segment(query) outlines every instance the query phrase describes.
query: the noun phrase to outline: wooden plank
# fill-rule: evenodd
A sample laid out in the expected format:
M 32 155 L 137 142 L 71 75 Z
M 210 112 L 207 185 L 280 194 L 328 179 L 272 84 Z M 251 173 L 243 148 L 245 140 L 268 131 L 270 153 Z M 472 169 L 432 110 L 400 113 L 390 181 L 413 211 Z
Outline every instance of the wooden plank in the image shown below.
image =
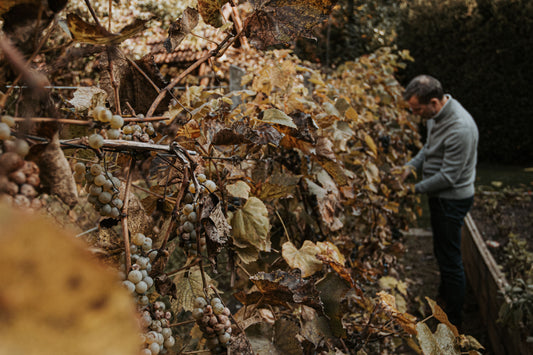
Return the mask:
M 533 344 L 527 343 L 525 339 L 522 339 L 519 333 L 497 323 L 499 309 L 504 302 L 509 302 L 502 295 L 504 288 L 508 284 L 503 273 L 502 273 L 492 255 L 487 248 L 483 239 L 472 217 L 469 213 L 465 219 L 462 242 L 463 260 L 466 274 L 472 289 L 477 299 L 481 314 L 486 324 L 493 352 L 497 355 L 520 355 L 518 354 L 528 355 L 533 354 Z

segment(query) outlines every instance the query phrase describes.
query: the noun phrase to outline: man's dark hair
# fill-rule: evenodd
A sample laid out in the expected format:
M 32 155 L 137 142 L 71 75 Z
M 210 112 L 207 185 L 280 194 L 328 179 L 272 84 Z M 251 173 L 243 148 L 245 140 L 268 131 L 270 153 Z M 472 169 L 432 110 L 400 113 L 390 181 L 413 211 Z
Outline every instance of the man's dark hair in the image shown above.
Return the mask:
M 440 82 L 435 78 L 431 76 L 427 75 L 419 75 L 411 80 L 407 86 L 403 95 L 403 97 L 407 102 L 411 97 L 416 96 L 418 99 L 420 104 L 428 104 L 432 98 L 436 98 L 442 100 L 444 94 L 442 86 Z

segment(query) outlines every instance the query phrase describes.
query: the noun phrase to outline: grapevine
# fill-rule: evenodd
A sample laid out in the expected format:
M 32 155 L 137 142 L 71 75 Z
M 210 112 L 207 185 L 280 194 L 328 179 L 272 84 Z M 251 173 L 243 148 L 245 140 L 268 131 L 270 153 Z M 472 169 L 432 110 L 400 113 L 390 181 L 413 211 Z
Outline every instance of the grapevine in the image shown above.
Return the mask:
M 368 345 L 384 333 L 407 338 L 406 330 L 391 322 L 392 312 L 373 315 L 385 307 L 372 306 L 374 297 L 362 290 L 374 290 L 376 277 L 386 275 L 395 264 L 390 252 L 396 244 L 393 234 L 413 220 L 415 198 L 408 196 L 408 186 L 398 180 L 399 170 L 418 141 L 411 116 L 401 108 L 401 88 L 392 75 L 402 57 L 389 48 L 345 65 L 328 76 L 285 50 L 261 54 L 252 50 L 245 55 L 231 47 L 244 37 L 242 27 L 233 34 L 225 30 L 208 42 L 212 49 L 166 84 L 159 84 L 156 75 L 130 58 L 119 31 L 96 39 L 106 47 L 93 51 L 103 69 L 99 74 L 101 88 L 79 89 L 68 102 L 61 98 L 54 103 L 63 110 L 35 112 L 30 118 L 19 117 L 14 101 L 3 102 L 0 126 L 2 195 L 16 205 L 38 209 L 39 199 L 61 182 L 68 188 L 55 191 L 67 207 L 88 205 L 97 217 L 80 227 L 80 235 L 104 263 L 117 269 L 122 287 L 134 298 L 142 329 L 142 354 L 205 352 L 253 353 L 253 323 L 264 319 L 277 345 L 289 337 L 296 348 L 309 353 L 331 352 L 335 349 Z M 231 64 L 240 66 L 247 74 L 239 81 L 246 89 L 234 91 L 190 85 L 181 92 L 173 88 L 205 63 L 216 63 L 218 80 L 225 80 Z M 336 306 L 360 317 L 350 317 L 324 308 L 321 298 L 346 287 L 342 297 L 331 297 Z M 345 329 L 345 339 L 324 339 L 330 325 Z M 98 14 L 86 1 L 92 21 L 84 24 L 101 30 Z M 204 338 L 194 340 L 185 326 L 194 322 Z M 329 321 L 311 325 L 315 311 Z M 18 95 L 22 103 L 29 97 L 12 89 L 7 96 Z M 240 11 L 231 0 L 227 5 L 235 16 Z M 45 160 L 40 152 L 51 147 L 55 149 Z M 304 324 L 311 334 L 297 335 Z M 223 297 L 209 290 L 223 289 Z M 87 50 L 94 43 L 79 44 Z M 69 63 L 83 68 L 87 63 Z M 70 218 L 54 214 L 54 219 Z M 35 125 L 27 128 L 25 120 Z

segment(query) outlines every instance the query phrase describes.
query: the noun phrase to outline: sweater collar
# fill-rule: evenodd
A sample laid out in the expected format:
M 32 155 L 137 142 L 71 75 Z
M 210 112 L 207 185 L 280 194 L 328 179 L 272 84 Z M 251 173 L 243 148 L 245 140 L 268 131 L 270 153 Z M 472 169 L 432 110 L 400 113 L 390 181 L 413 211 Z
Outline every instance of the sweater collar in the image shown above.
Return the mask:
M 447 117 L 449 112 L 451 109 L 451 102 L 453 99 L 451 95 L 449 94 L 445 94 L 445 98 L 446 96 L 448 100 L 447 101 L 436 115 L 432 117 L 435 122 L 439 122 L 442 118 Z

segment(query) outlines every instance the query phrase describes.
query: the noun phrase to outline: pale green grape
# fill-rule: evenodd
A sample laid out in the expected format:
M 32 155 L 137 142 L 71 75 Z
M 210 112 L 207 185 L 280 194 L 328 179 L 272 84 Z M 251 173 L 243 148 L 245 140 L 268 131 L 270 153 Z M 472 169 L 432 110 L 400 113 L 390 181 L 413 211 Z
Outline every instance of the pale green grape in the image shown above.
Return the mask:
M 109 203 L 112 199 L 112 195 L 108 192 L 104 191 L 100 193 L 98 199 L 101 203 L 105 204 Z
M 5 123 L 8 127 L 13 128 L 15 125 L 15 119 L 11 116 L 7 115 L 3 115 L 5 116 L 2 116 L 0 121 L 3 123 Z
M 147 284 L 143 281 L 139 281 L 135 286 L 135 291 L 140 294 L 144 294 L 148 289 L 148 288 Z
M 144 234 L 141 233 L 137 233 L 132 236 L 132 241 L 135 245 L 139 246 L 142 246 L 146 238 Z
M 90 173 L 95 176 L 96 176 L 100 175 L 103 171 L 102 166 L 99 164 L 92 164 L 90 167 Z
M 110 126 L 115 129 L 117 129 L 121 128 L 124 124 L 124 119 L 119 115 L 113 115 L 110 120 Z
M 128 276 L 128 280 L 134 283 L 135 284 L 139 283 L 142 279 L 142 275 L 141 271 L 137 270 L 133 270 L 129 272 Z
M 5 123 L 4 122 L 0 122 L 0 140 L 6 140 L 10 138 L 11 134 L 11 130 L 9 126 Z
M 91 134 L 93 135 L 89 136 L 89 146 L 94 149 L 98 149 L 102 147 L 104 143 L 104 140 L 102 136 L 98 134 Z
M 100 111 L 98 116 L 98 120 L 104 122 L 110 122 L 111 118 L 112 118 L 112 114 L 110 110 L 109 109 L 105 109 Z
M 212 193 L 217 190 L 217 188 L 216 183 L 211 180 L 206 180 L 208 181 L 205 181 L 204 185 L 207 190 Z
M 120 136 L 120 130 L 118 129 L 109 129 L 107 132 L 107 137 L 110 139 L 118 139 Z
M 30 148 L 29 144 L 24 140 L 22 139 L 17 139 L 15 142 L 15 152 L 20 156 L 24 158 L 29 152 Z
M 77 162 L 74 166 L 74 169 L 75 173 L 82 174 L 84 174 L 86 170 L 85 164 L 81 162 Z
M 94 179 L 94 184 L 98 186 L 103 186 L 106 180 L 107 180 L 105 176 L 101 174 L 102 175 L 95 176 Z

